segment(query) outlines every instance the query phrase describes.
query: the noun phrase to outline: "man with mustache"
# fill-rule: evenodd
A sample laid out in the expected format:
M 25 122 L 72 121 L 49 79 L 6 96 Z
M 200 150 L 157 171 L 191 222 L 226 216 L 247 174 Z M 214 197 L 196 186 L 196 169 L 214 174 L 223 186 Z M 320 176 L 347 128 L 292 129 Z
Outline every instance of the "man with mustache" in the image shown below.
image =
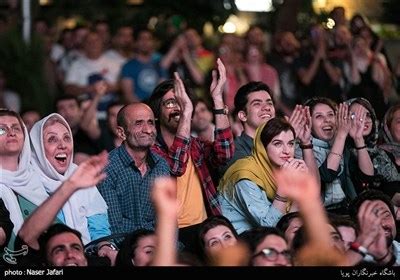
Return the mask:
M 226 163 L 232 156 L 234 150 L 232 133 L 230 127 L 226 107 L 223 100 L 223 89 L 226 79 L 226 72 L 223 64 L 220 59 L 217 60 L 218 72 L 213 70 L 213 78 L 210 90 L 214 105 L 214 111 L 216 126 L 214 143 L 202 141 L 195 137 L 191 137 L 191 118 L 193 114 L 193 104 L 182 81 L 176 72 L 174 80 L 168 80 L 159 84 L 150 97 L 149 104 L 153 111 L 158 122 L 156 124 L 158 132 L 157 142 L 151 149 L 168 161 L 172 175 L 177 177 L 177 196 L 179 203 L 178 219 L 179 233 L 179 238 L 188 251 L 194 251 L 199 224 L 209 216 L 221 214 L 220 206 L 217 199 L 215 187 L 210 175 L 210 170 Z

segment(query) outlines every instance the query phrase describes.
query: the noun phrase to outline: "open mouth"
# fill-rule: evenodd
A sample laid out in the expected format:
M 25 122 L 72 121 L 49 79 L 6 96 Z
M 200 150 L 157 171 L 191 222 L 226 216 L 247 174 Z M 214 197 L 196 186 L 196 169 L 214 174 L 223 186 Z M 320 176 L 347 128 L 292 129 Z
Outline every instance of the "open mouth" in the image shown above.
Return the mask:
M 172 119 L 178 122 L 180 119 L 180 112 L 174 112 L 169 115 L 169 120 L 173 120 Z
M 322 131 L 327 132 L 325 133 L 329 133 L 333 132 L 333 127 L 331 126 L 324 126 L 323 128 L 322 126 Z
M 262 114 L 264 115 L 259 116 L 264 119 L 268 119 L 272 118 L 272 115 L 270 114 Z
M 59 153 L 61 154 L 56 154 L 55 159 L 59 162 L 63 164 L 65 164 L 67 160 L 67 154 L 65 153 Z

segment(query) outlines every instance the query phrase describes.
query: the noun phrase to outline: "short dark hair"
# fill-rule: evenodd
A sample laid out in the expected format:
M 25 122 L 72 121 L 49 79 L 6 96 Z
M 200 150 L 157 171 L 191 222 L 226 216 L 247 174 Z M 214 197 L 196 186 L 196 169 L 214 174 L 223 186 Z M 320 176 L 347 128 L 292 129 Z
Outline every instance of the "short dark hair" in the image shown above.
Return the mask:
M 262 82 L 256 81 L 252 81 L 240 87 L 235 95 L 234 100 L 234 106 L 235 108 L 232 115 L 236 116 L 238 112 L 244 110 L 248 102 L 248 95 L 252 93 L 252 92 L 261 91 L 265 91 L 270 95 L 272 100 L 273 100 L 273 96 L 272 91 L 269 86 Z
M 294 129 L 288 121 L 283 118 L 277 117 L 275 117 L 268 121 L 264 127 L 261 133 L 260 139 L 262 143 L 265 147 L 271 142 L 273 138 L 282 132 L 286 131 L 290 131 L 293 133 L 294 139 L 296 138 L 296 134 Z
M 59 102 L 67 100 L 75 100 L 78 106 L 80 107 L 81 103 L 80 99 L 78 97 L 71 95 L 64 95 L 57 96 L 54 102 L 54 108 L 57 113 L 57 107 L 59 103 Z
M 77 236 L 83 246 L 82 236 L 80 232 L 67 226 L 67 225 L 59 223 L 58 223 L 51 225 L 45 232 L 41 234 L 38 240 L 39 243 L 41 256 L 42 256 L 44 261 L 47 263 L 47 245 L 49 241 L 51 238 L 60 234 L 68 232 L 73 234 Z
M 334 101 L 328 98 L 324 97 L 314 97 L 305 101 L 304 106 L 308 106 L 310 110 L 310 114 L 312 115 L 317 104 L 324 104 L 328 106 L 335 112 L 337 111 L 337 103 Z

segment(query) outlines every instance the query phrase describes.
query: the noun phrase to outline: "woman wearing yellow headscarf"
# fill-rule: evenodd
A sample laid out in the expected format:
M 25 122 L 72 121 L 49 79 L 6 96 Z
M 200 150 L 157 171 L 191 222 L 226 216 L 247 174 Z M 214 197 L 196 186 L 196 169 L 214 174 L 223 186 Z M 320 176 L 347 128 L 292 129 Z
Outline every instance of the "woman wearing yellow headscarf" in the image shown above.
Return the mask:
M 219 201 L 221 205 L 223 215 L 230 220 L 239 234 L 251 228 L 258 226 L 275 226 L 278 221 L 288 211 L 288 200 L 284 197 L 280 196 L 278 187 L 275 182 L 273 174 L 274 170 L 280 168 L 291 168 L 303 170 L 308 170 L 303 160 L 298 159 L 294 159 L 295 139 L 295 132 L 293 128 L 286 120 L 279 118 L 274 118 L 258 128 L 256 133 L 252 155 L 237 161 L 227 170 L 219 185 Z

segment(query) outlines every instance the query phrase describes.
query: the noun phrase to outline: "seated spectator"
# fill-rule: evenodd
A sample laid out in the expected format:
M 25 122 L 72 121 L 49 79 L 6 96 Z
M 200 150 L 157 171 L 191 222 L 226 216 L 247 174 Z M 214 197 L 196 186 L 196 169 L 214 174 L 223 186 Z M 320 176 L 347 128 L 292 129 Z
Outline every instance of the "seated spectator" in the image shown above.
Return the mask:
M 116 260 L 116 266 L 124 267 L 147 266 L 151 263 L 153 257 L 156 244 L 155 233 L 153 230 L 142 229 L 138 229 L 133 232 L 127 236 L 121 244 Z
M 251 156 L 239 160 L 229 168 L 220 182 L 219 189 L 219 200 L 221 204 L 222 212 L 232 223 L 239 234 L 246 230 L 259 226 L 275 226 L 279 219 L 291 209 L 287 199 L 280 194 L 279 189 L 274 180 L 274 175 L 275 170 L 288 168 L 292 170 L 300 170 L 307 171 L 308 169 L 304 161 L 294 158 L 295 133 L 293 128 L 286 120 L 279 118 L 274 118 L 258 128 L 256 132 L 253 151 Z
M 240 239 L 244 241 L 249 245 L 252 257 L 251 256 L 250 265 L 253 266 L 292 266 L 291 259 L 292 259 L 290 250 L 282 232 L 275 228 L 269 227 L 258 227 L 248 230 L 241 234 Z

